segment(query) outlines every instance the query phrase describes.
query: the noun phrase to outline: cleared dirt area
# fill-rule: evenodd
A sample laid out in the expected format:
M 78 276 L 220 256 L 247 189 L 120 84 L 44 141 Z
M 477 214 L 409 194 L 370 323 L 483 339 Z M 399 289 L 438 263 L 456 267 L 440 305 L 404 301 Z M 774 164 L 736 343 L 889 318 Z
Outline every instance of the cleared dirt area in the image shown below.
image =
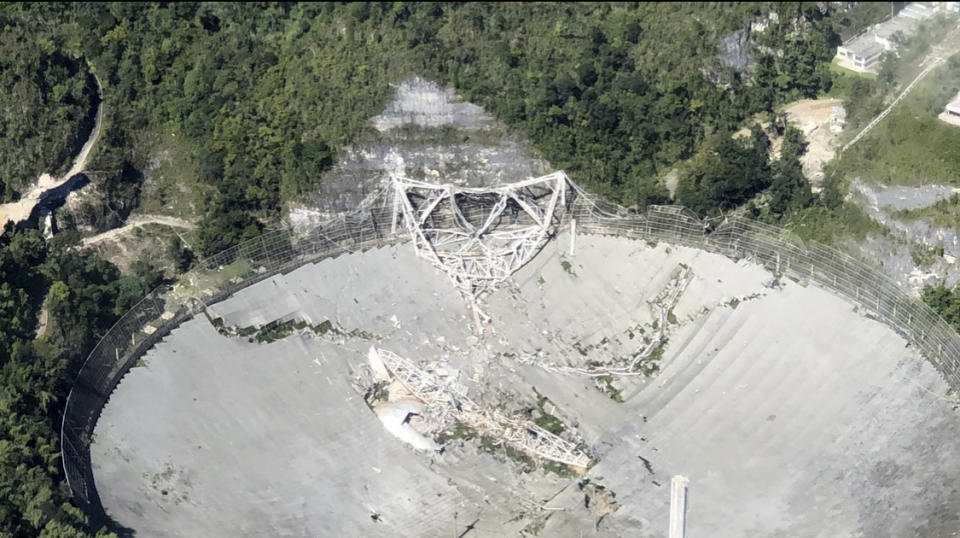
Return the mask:
M 819 99 L 817 100 L 804 100 L 796 102 L 788 106 L 785 111 L 789 121 L 794 122 L 803 132 L 808 143 L 807 153 L 801 159 L 804 172 L 814 185 L 818 185 L 823 177 L 822 166 L 832 159 L 839 145 L 838 133 L 831 132 L 831 111 L 833 107 L 842 106 L 842 99 Z M 776 147 L 779 148 L 779 141 L 776 141 Z
M 784 109 L 787 119 L 802 131 L 808 144 L 807 152 L 801 159 L 804 173 L 816 189 L 822 180 L 823 176 L 822 168 L 825 163 L 831 160 L 839 147 L 839 134 L 831 131 L 831 108 L 844 104 L 841 99 L 825 98 L 814 100 L 803 100 L 792 103 Z M 776 135 L 768 121 L 760 124 L 770 138 L 770 153 L 774 158 L 778 158 L 783 138 Z M 749 128 L 743 128 L 733 134 L 733 138 L 740 139 L 748 137 L 750 133 Z
M 122 226 L 100 234 L 81 239 L 81 245 L 86 247 L 107 241 L 113 240 L 132 231 L 133 229 L 142 227 L 149 224 L 158 224 L 176 228 L 191 230 L 196 228 L 195 224 L 176 217 L 161 215 L 134 215 Z
M 184 247 L 192 248 L 194 225 L 176 218 L 159 215 L 142 215 L 129 218 L 124 226 L 97 235 L 82 239 L 79 248 L 91 252 L 117 266 L 123 274 L 135 273 L 138 267 L 148 266 L 162 271 L 171 278 L 177 274 L 177 267 L 180 262 L 180 250 Z

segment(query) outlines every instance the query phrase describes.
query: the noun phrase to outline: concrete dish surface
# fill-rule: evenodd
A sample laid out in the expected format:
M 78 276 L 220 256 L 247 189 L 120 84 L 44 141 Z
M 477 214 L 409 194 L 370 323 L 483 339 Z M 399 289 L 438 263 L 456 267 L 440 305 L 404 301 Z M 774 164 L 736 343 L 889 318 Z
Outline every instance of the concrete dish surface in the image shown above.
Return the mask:
M 666 536 L 671 478 L 678 473 L 688 477 L 687 536 L 948 536 L 960 526 L 960 418 L 939 374 L 894 332 L 823 289 L 775 279 L 761 267 L 684 247 L 597 236 L 578 236 L 575 256 L 568 251 L 569 239 L 562 233 L 486 302 L 494 328 L 480 338 L 473 336 L 466 307 L 447 279 L 403 245 L 342 256 L 267 279 L 209 308 L 227 326 L 248 327 L 279 320 L 330 321 L 329 330 L 298 332 L 267 344 L 221 334 L 202 316 L 183 324 L 157 345 L 126 375 L 102 412 L 91 451 L 97 486 L 107 513 L 142 536 L 504 536 L 525 532 L 545 536 Z M 443 361 L 459 371 L 472 399 L 513 412 L 542 404 L 585 444 L 598 462 L 581 478 L 528 469 L 477 439 L 451 439 L 442 453 L 418 452 L 389 434 L 366 404 L 359 385 L 370 343 L 417 361 Z M 535 356 L 559 365 L 576 365 L 630 353 L 654 317 L 649 303 L 682 262 L 694 276 L 671 315 L 669 338 L 655 374 L 613 380 L 623 402 L 616 401 L 591 377 L 551 372 L 523 358 Z M 594 485 L 614 494 L 601 499 Z

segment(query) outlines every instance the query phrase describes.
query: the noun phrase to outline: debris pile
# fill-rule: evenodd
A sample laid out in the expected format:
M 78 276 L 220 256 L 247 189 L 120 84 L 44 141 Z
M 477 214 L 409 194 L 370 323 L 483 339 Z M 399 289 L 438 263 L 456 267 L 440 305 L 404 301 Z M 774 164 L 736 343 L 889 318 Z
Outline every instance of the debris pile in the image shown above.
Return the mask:
M 390 432 L 417 448 L 439 450 L 440 446 L 431 440 L 455 423 L 463 424 L 483 434 L 496 438 L 510 446 L 534 456 L 562 463 L 582 472 L 591 464 L 591 458 L 582 452 L 577 445 L 558 436 L 529 421 L 507 417 L 495 410 L 489 411 L 467 397 L 467 388 L 456 381 L 460 372 L 452 371 L 443 363 L 432 363 L 424 368 L 419 367 L 411 361 L 386 350 L 371 347 L 368 353 L 369 365 L 376 381 L 373 389 L 369 391 L 367 400 Z

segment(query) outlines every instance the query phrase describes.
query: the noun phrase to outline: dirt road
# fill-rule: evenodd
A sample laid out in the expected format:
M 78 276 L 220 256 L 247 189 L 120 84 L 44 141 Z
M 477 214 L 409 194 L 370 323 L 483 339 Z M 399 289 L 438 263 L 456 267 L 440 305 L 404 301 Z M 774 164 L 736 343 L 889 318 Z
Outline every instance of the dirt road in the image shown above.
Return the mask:
M 57 178 L 48 173 L 41 174 L 35 183 L 19 201 L 0 205 L 0 235 L 3 231 L 1 227 L 9 221 L 19 222 L 27 219 L 43 192 L 60 186 L 71 177 L 86 169 L 88 159 L 101 132 L 103 99 L 101 94 L 93 129 L 87 141 L 75 158 L 72 166 L 66 174 Z M 102 92 L 99 79 L 97 79 L 98 93 Z
M 138 215 L 132 217 L 122 226 L 97 235 L 85 238 L 81 241 L 81 245 L 85 247 L 94 245 L 103 241 L 113 239 L 134 229 L 149 224 L 160 224 L 176 228 L 193 229 L 196 227 L 194 224 L 179 218 L 161 215 Z

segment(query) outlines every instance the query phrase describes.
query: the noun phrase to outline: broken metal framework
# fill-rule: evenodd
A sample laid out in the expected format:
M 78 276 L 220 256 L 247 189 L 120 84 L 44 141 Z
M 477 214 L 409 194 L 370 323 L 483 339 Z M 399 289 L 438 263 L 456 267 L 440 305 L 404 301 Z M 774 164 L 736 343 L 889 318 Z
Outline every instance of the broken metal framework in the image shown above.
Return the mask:
M 153 291 L 122 316 L 98 342 L 83 363 L 65 403 L 60 430 L 64 475 L 76 503 L 94 519 L 105 516 L 95 487 L 90 459 L 90 445 L 100 412 L 120 380 L 153 344 L 203 309 L 194 305 L 212 304 L 245 287 L 304 264 L 398 242 L 398 237 L 386 233 L 397 221 L 396 208 L 389 207 L 389 196 L 384 207 L 365 204 L 362 212 L 340 215 L 301 235 L 287 229 L 268 232 L 201 261 L 179 284 L 180 292 L 165 284 Z M 685 208 L 672 206 L 651 206 L 636 214 L 610 203 L 587 196 L 571 182 L 566 193 L 568 207 L 573 196 L 577 206 L 565 208 L 567 218 L 576 218 L 578 233 L 668 242 L 759 263 L 779 275 L 811 283 L 847 299 L 899 333 L 933 363 L 956 392 L 960 392 L 960 335 L 928 306 L 905 293 L 902 287 L 879 269 L 829 247 L 810 241 L 802 241 L 783 230 L 737 217 L 729 217 L 718 226 L 705 222 Z M 193 277 L 209 284 L 199 287 L 189 283 Z M 223 277 L 229 266 L 230 278 Z
M 484 297 L 534 256 L 563 219 L 569 198 L 567 176 L 562 171 L 514 183 L 475 188 L 429 183 L 396 176 L 392 179 L 393 197 L 393 216 L 391 232 L 395 233 L 400 222 L 412 239 L 416 252 L 447 274 L 467 300 L 478 328 L 490 320 L 480 305 Z
M 591 462 L 591 458 L 578 449 L 576 445 L 559 437 L 528 421 L 506 417 L 496 411 L 489 412 L 467 397 L 467 389 L 453 379 L 426 371 L 408 360 L 388 350 L 372 348 L 370 352 L 404 388 L 417 398 L 424 402 L 428 414 L 439 423 L 448 425 L 453 421 L 460 422 L 480 432 L 500 439 L 515 448 L 536 456 L 585 470 Z

